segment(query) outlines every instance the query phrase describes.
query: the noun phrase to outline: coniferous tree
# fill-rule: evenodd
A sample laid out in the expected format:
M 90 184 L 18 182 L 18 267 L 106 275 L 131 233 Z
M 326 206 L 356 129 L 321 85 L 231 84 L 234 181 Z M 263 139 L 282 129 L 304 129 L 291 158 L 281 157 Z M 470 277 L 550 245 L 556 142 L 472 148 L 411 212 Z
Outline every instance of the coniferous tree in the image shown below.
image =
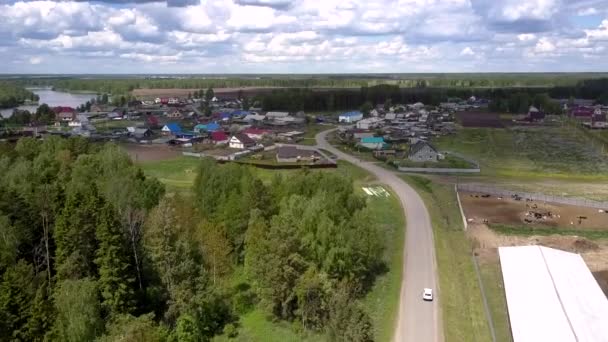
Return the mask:
M 135 280 L 126 242 L 119 223 L 115 217 L 115 213 L 110 205 L 106 203 L 101 209 L 97 224 L 96 237 L 98 241 L 99 247 L 96 252 L 95 262 L 98 267 L 99 276 L 98 285 L 102 298 L 102 307 L 109 313 L 113 315 L 128 313 L 134 309 L 134 297 L 135 295 L 133 287 Z

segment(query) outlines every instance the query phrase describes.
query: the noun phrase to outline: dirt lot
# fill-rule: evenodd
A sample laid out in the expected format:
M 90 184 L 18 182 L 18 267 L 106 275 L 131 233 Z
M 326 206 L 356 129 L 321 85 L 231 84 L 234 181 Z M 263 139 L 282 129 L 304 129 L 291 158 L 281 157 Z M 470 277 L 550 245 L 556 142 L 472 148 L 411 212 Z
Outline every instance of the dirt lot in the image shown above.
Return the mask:
M 464 112 L 458 112 L 456 115 L 457 121 L 461 123 L 463 127 L 481 127 L 498 128 L 502 128 L 510 124 L 510 120 L 506 120 L 501 118 L 500 114 L 487 112 L 473 111 L 468 111 Z
M 598 211 L 598 209 L 542 202 L 538 201 L 515 200 L 511 198 L 499 198 L 495 196 L 483 197 L 484 195 L 475 193 L 461 192 L 460 196 L 466 217 L 474 223 L 494 223 L 518 226 L 526 225 L 537 228 L 551 228 L 593 230 L 608 230 L 608 213 Z
M 140 162 L 155 161 L 171 159 L 181 155 L 181 151 L 177 149 L 169 147 L 165 145 L 152 145 L 130 144 L 121 145 L 127 152 L 133 161 Z
M 472 245 L 480 263 L 494 263 L 498 262 L 498 257 L 497 248 L 503 246 L 540 245 L 544 246 L 581 254 L 587 265 L 597 279 L 605 294 L 608 296 L 608 240 L 590 240 L 574 236 L 563 236 L 559 235 L 543 236 L 524 236 L 504 235 L 498 234 L 489 228 L 484 224 L 471 224 L 467 230 L 467 234 L 472 241 Z

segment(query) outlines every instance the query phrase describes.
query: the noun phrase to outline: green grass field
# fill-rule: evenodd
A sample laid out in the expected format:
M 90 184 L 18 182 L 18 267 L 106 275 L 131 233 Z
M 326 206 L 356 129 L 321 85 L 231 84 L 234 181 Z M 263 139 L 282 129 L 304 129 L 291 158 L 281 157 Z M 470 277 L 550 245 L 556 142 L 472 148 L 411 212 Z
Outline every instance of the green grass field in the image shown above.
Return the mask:
M 311 145 L 309 146 L 316 145 L 315 135 L 316 136 L 319 132 L 323 131 L 328 130 L 335 127 L 334 125 L 327 125 L 311 124 L 307 124 L 305 129 L 305 133 L 302 137 L 302 140 L 298 141 L 298 144 L 307 145 Z
M 528 178 L 532 179 L 551 178 L 597 180 L 608 179 L 608 175 L 605 171 L 608 166 L 608 155 L 603 152 L 599 144 L 592 144 L 591 139 L 576 129 L 568 126 L 558 127 L 526 128 L 498 129 L 488 128 L 467 128 L 460 130 L 457 134 L 445 136 L 435 139 L 434 143 L 442 150 L 456 151 L 475 159 L 481 164 L 482 175 L 495 176 Z
M 200 161 L 198 158 L 181 156 L 176 158 L 167 160 L 146 162 L 139 163 L 140 166 L 147 175 L 157 178 L 163 183 L 164 183 L 168 191 L 179 192 L 189 192 L 196 176 L 196 171 Z
M 485 317 L 481 292 L 471 257 L 471 245 L 464 232 L 454 190 L 451 186 L 432 183 L 429 179 L 415 176 L 401 176 L 414 187 L 422 197 L 431 215 L 439 274 L 439 290 L 441 294 L 441 307 L 445 341 L 491 341 L 489 325 Z
M 512 341 L 511 333 L 508 315 L 507 306 L 501 269 L 498 260 L 488 260 L 483 262 L 479 262 L 479 266 L 481 277 L 483 282 L 489 309 L 494 326 L 497 341 L 502 342 L 508 342 Z
M 143 125 L 143 121 L 139 120 L 140 121 L 134 120 L 106 120 L 104 121 L 94 122 L 93 124 L 98 131 L 110 131 L 116 129 L 120 129 L 133 126 L 134 127 L 138 126 Z

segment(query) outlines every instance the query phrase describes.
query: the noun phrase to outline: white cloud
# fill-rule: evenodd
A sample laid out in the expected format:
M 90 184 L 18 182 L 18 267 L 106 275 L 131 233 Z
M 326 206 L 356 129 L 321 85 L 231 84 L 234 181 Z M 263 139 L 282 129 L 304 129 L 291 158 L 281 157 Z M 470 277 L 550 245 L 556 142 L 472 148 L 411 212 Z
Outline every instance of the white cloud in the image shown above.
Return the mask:
M 517 35 L 518 40 L 523 42 L 530 41 L 536 39 L 536 35 L 532 34 L 521 34 Z
M 53 66 L 52 72 L 98 71 L 131 72 L 135 70 L 202 72 L 277 72 L 404 71 L 507 71 L 517 68 L 561 70 L 584 63 L 589 68 L 604 69 L 608 68 L 608 18 L 595 28 L 580 24 L 589 15 L 607 13 L 608 5 L 600 0 L 579 0 L 575 2 L 560 0 L 369 0 L 234 0 L 176 1 L 188 6 L 172 7 L 163 2 L 133 1 L 117 5 L 117 1 L 0 1 L 0 58 L 14 63 L 0 63 L 0 72 L 24 72 L 35 65 L 37 71 Z
M 43 59 L 42 58 L 37 56 L 34 56 L 29 58 L 29 63 L 33 65 L 34 65 L 42 63 Z
M 538 40 L 538 41 L 533 50 L 537 53 L 550 53 L 555 51 L 556 50 L 556 46 L 548 39 L 544 37 L 543 37 Z
M 465 47 L 460 53 L 461 56 L 471 56 L 476 55 L 470 47 Z

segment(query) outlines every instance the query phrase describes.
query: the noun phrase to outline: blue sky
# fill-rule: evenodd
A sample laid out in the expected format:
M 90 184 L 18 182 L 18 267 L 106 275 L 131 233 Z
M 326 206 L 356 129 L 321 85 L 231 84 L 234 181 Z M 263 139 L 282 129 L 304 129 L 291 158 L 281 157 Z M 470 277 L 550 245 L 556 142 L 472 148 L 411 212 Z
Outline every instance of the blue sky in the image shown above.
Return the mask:
M 252 0 L 24 1 L 0 0 L 0 73 L 338 73 L 387 72 L 493 72 L 568 71 L 608 71 L 608 0 L 264 0 Z

